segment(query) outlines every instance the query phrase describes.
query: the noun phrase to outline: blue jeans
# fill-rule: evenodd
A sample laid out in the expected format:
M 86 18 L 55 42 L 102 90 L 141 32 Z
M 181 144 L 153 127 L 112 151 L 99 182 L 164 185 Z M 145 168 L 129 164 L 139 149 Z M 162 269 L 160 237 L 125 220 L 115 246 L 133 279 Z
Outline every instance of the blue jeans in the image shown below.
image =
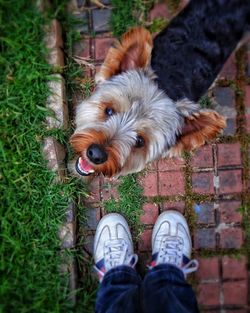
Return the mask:
M 199 312 L 195 295 L 191 287 L 186 281 L 184 275 L 181 270 L 171 265 L 161 264 L 148 271 L 143 281 L 133 268 L 126 266 L 119 266 L 111 270 L 106 273 L 98 291 L 96 305 L 96 313 L 137 313 L 141 312 L 146 313 L 194 313 Z

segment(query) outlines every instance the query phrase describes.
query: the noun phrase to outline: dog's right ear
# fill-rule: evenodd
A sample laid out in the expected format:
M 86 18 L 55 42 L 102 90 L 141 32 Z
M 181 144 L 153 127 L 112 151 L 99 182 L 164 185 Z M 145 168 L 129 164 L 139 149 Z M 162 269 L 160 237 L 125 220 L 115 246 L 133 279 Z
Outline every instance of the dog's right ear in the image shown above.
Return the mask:
M 120 42 L 116 42 L 109 50 L 104 62 L 101 67 L 99 72 L 96 74 L 95 79 L 96 83 L 101 83 L 115 75 L 128 70 L 141 68 L 145 68 L 149 65 L 151 58 L 151 54 L 153 43 L 151 35 L 149 31 L 144 28 L 140 27 L 135 27 L 126 32 L 121 38 Z

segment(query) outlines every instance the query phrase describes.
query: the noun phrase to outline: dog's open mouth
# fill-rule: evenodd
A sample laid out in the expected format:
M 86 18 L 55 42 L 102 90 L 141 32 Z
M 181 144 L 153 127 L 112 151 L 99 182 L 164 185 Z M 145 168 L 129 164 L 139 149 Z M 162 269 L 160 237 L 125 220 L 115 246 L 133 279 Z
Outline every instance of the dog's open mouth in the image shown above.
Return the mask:
M 75 168 L 76 166 L 76 170 L 80 175 L 85 176 L 87 176 L 93 174 L 95 171 L 92 166 L 93 165 L 89 164 L 87 160 L 81 157 L 79 157 L 76 162 Z

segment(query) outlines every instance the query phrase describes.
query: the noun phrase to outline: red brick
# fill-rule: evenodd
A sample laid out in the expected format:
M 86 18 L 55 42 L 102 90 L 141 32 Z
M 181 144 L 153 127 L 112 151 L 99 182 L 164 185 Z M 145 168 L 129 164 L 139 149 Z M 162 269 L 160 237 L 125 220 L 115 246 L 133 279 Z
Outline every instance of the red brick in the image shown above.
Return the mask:
M 155 172 L 149 172 L 144 176 L 140 176 L 139 178 L 139 182 L 143 188 L 143 192 L 144 196 L 148 197 L 152 197 L 157 195 L 158 194 L 157 181 L 157 173 Z
M 161 171 L 177 171 L 184 167 L 185 165 L 185 160 L 181 158 L 169 158 L 167 159 L 163 159 L 159 160 L 158 165 L 158 170 Z
M 225 129 L 223 131 L 223 135 L 226 136 L 231 136 L 236 134 L 236 118 L 234 117 L 230 118 L 227 118 L 226 120 L 226 124 L 227 124 Z
M 151 251 L 151 246 L 152 230 L 150 229 L 146 229 L 141 235 L 138 245 L 139 252 L 140 251 Z
M 89 59 L 91 58 L 90 43 L 90 39 L 82 39 L 82 40 L 74 44 L 73 50 L 75 55 L 80 57 Z
M 113 38 L 96 38 L 95 41 L 95 59 L 98 60 L 104 60 L 104 59 L 106 56 L 109 49 L 113 43 L 115 39 Z
M 209 249 L 215 249 L 216 245 L 215 236 L 215 229 L 213 228 L 205 228 L 201 229 L 197 229 L 195 232 L 194 237 L 194 248 L 197 249 L 202 249 L 200 248 Z
M 242 174 L 241 170 L 224 170 L 226 171 L 220 170 L 219 173 L 219 182 L 220 186 L 219 189 L 220 193 L 225 194 L 234 193 L 238 193 L 242 192 Z
M 241 165 L 241 153 L 240 149 L 241 147 L 239 143 L 236 143 L 232 144 L 219 144 L 218 147 L 218 165 L 219 167 L 223 166 L 236 165 Z
M 147 203 L 143 205 L 143 211 L 144 211 L 143 215 L 141 215 L 140 219 L 143 224 L 154 224 L 159 214 L 158 214 L 159 212 L 158 205 L 151 203 Z
M 194 210 L 196 214 L 196 219 L 198 224 L 211 224 L 215 222 L 215 218 L 214 203 L 212 202 L 207 202 L 203 203 L 199 203 L 201 204 L 195 203 L 194 206 Z
M 88 188 L 90 192 L 89 197 L 88 195 L 87 201 L 88 203 L 92 203 L 99 202 L 100 200 L 100 179 L 99 177 L 96 177 L 88 184 Z
M 207 167 L 213 167 L 213 157 L 212 146 L 210 145 L 206 145 L 208 146 L 204 146 L 196 151 L 191 161 L 191 166 L 196 167 L 206 168 Z
M 220 277 L 219 270 L 219 257 L 212 257 L 208 258 L 198 258 L 199 263 L 199 267 L 196 273 L 196 276 L 199 281 L 200 282 L 208 280 L 219 280 L 219 275 Z
M 227 79 L 235 79 L 236 74 L 236 70 L 235 55 L 234 53 L 228 58 L 227 62 L 224 65 L 219 75 L 219 78 L 222 79 L 222 78 Z
M 156 4 L 150 12 L 149 15 L 149 20 L 151 21 L 157 18 L 162 18 L 169 19 L 171 16 L 170 12 L 168 10 L 167 5 L 163 3 L 158 3 L 160 4 Z
M 213 178 L 214 176 L 212 172 L 205 172 L 203 173 L 194 173 L 192 177 L 192 179 L 193 191 L 197 193 L 206 194 L 210 194 L 214 193 L 214 187 Z
M 161 206 L 161 210 L 164 211 L 172 209 L 176 210 L 183 214 L 184 212 L 185 207 L 185 203 L 182 201 L 178 201 L 180 202 L 164 202 Z
M 248 114 L 246 114 L 246 130 L 249 135 L 250 133 L 250 113 Z
M 152 171 L 156 171 L 158 168 L 158 161 L 154 161 L 150 163 L 147 165 L 147 170 Z
M 198 290 L 198 302 L 200 305 L 207 306 L 216 306 L 220 304 L 220 287 L 219 283 L 210 283 L 206 284 L 200 284 Z
M 86 220 L 84 221 L 84 225 L 85 229 L 92 230 L 96 230 L 97 225 L 101 217 L 101 215 L 100 208 L 87 208 L 85 212 Z
M 104 179 L 102 182 L 102 186 L 101 190 L 102 200 L 105 201 L 112 199 L 119 199 L 119 195 L 118 188 L 119 182 L 117 181 L 111 181 L 108 179 L 104 178 Z
M 224 304 L 227 305 L 243 305 L 247 304 L 247 293 L 248 291 L 247 286 L 247 282 L 245 279 L 244 281 L 230 282 L 224 282 L 223 284 Z
M 162 196 L 184 194 L 184 189 L 185 191 L 184 184 L 184 176 L 182 172 L 159 172 L 159 194 Z
M 233 223 L 241 222 L 242 220 L 242 216 L 240 212 L 238 212 L 239 207 L 240 209 L 241 203 L 240 201 L 234 201 L 230 200 L 232 201 L 220 201 L 219 205 L 220 217 L 220 221 L 223 223 L 230 223 L 235 222 Z
M 247 261 L 245 256 L 241 256 L 240 258 L 235 258 L 227 256 L 223 256 L 222 261 L 222 275 L 223 279 L 247 279 Z
M 241 228 L 229 227 L 230 228 L 221 229 L 220 232 L 220 247 L 223 248 L 227 249 L 231 249 L 235 248 L 236 249 L 241 247 L 243 243 L 244 238 L 242 229 Z
M 247 110 L 250 109 L 250 85 L 247 85 L 245 88 L 245 105 Z M 249 111 L 248 113 L 250 113 Z
M 235 95 L 234 90 L 230 87 L 216 87 L 213 92 L 215 97 L 216 102 L 221 106 L 224 107 L 231 108 L 235 108 Z

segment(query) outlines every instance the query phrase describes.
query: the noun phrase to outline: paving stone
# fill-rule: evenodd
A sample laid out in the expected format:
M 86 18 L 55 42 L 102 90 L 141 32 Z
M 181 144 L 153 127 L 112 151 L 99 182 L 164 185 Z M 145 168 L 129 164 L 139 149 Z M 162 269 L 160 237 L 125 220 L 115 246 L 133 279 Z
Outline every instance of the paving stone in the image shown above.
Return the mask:
M 65 222 L 67 223 L 71 223 L 75 222 L 75 214 L 76 208 L 75 203 L 72 202 L 72 204 L 71 202 L 66 210 L 65 215 Z
M 63 249 L 67 249 L 74 248 L 76 240 L 76 227 L 75 223 L 65 223 L 67 224 L 62 225 L 59 230 L 59 234 L 58 235 L 61 242 L 61 248 Z
M 81 39 L 81 40 L 75 43 L 73 47 L 74 55 L 78 56 L 82 58 L 89 59 L 91 58 L 91 51 L 90 47 L 91 43 L 90 39 Z
M 157 171 L 158 167 L 158 161 L 156 161 L 158 160 L 154 161 L 148 164 L 146 170 L 153 171 Z
M 220 185 L 219 190 L 221 194 L 239 193 L 242 192 L 242 171 L 240 170 L 228 170 L 222 171 L 224 170 L 219 170 L 219 179 Z
M 46 27 L 45 28 L 46 35 L 45 38 L 45 44 L 48 49 L 59 48 L 63 48 L 62 31 L 60 23 L 55 19 L 53 19 L 50 24 Z
M 206 145 L 202 147 L 195 151 L 194 155 L 192 156 L 191 165 L 193 167 L 206 168 L 213 167 L 213 155 L 212 146 L 210 145 Z
M 119 199 L 119 190 L 118 192 L 119 181 L 110 181 L 104 180 L 104 184 L 103 182 L 101 190 L 102 199 L 103 201 L 107 201 L 113 199 Z
M 232 88 L 230 87 L 216 87 L 213 92 L 217 103 L 222 106 L 233 108 L 235 107 L 235 94 Z
M 143 205 L 143 209 L 142 207 L 144 213 L 141 215 L 140 219 L 141 223 L 146 224 L 152 224 L 154 225 L 157 218 L 159 214 L 159 209 L 157 204 L 151 203 L 147 203 Z
M 165 159 L 160 159 L 158 162 L 158 170 L 161 171 L 175 171 L 179 170 L 185 166 L 185 160 L 182 158 L 169 158 Z
M 246 131 L 249 135 L 250 133 L 250 114 L 246 114 Z
M 211 172 L 207 172 L 203 173 L 193 173 L 192 177 L 192 181 L 193 191 L 196 193 L 206 194 L 210 194 L 214 193 L 214 184 L 213 180 L 214 178 L 214 174 Z
M 197 249 L 215 249 L 216 245 L 215 236 L 215 229 L 213 228 L 204 228 L 202 229 L 198 229 L 195 231 L 194 238 L 194 248 Z
M 100 197 L 100 177 L 98 176 L 96 177 L 94 177 L 88 185 L 89 191 L 90 192 L 88 198 L 86 200 L 87 203 L 93 203 L 100 202 L 101 198 Z
M 86 218 L 84 222 L 83 221 L 84 227 L 85 229 L 90 230 L 96 230 L 97 225 L 100 220 L 101 216 L 100 208 L 89 208 L 85 210 L 85 216 Z
M 105 5 L 110 5 L 111 4 L 111 0 L 101 0 L 100 2 Z
M 225 79 L 234 80 L 236 76 L 237 71 L 236 66 L 235 53 L 232 53 L 231 55 L 226 62 L 223 67 L 220 73 L 219 74 L 219 78 L 221 79 Z
M 219 283 L 207 283 L 205 284 L 200 284 L 198 288 L 199 292 L 198 293 L 198 303 L 203 306 L 215 306 L 220 305 L 220 287 Z
M 215 216 L 214 203 L 208 202 L 204 202 L 206 203 L 195 203 L 194 206 L 194 210 L 196 214 L 196 220 L 198 224 L 211 224 L 215 223 Z
M 89 234 L 84 236 L 84 241 L 83 246 L 86 251 L 90 254 L 92 255 L 93 254 L 94 240 L 94 234 Z
M 157 173 L 155 172 L 148 172 L 147 174 L 139 177 L 139 182 L 140 184 L 143 188 L 143 195 L 147 197 L 150 197 L 157 196 L 158 192 L 157 183 Z
M 241 201 L 235 201 L 231 200 L 229 201 L 220 201 L 219 203 L 220 221 L 223 223 L 240 223 L 242 220 L 242 215 L 239 211 L 239 209 L 241 205 Z
M 66 168 L 65 161 L 66 153 L 65 149 L 55 138 L 51 137 L 48 137 L 44 139 L 43 147 L 43 151 L 44 157 L 47 161 L 47 165 L 49 169 L 57 174 L 56 181 L 61 182 L 59 181 L 63 181 L 66 175 Z
M 237 127 L 236 122 L 236 118 L 234 117 L 232 118 L 227 118 L 226 123 L 227 124 L 225 129 L 223 131 L 223 135 L 226 136 L 232 136 L 236 134 Z
M 51 110 L 53 112 L 54 116 L 48 116 L 46 120 L 49 128 L 67 128 L 68 124 L 68 109 L 66 101 L 66 97 L 65 84 L 63 77 L 59 74 L 55 74 L 51 75 L 51 81 L 49 81 L 48 85 L 51 92 L 47 100 L 47 108 Z
M 211 280 L 218 281 L 220 280 L 219 265 L 219 257 L 215 256 L 217 257 L 202 258 L 198 258 L 199 266 L 199 267 L 196 273 L 196 276 L 199 282 L 208 281 L 213 281 Z
M 64 67 L 64 54 L 61 48 L 52 48 L 47 55 L 47 61 L 52 67 L 57 68 Z
M 104 60 L 107 54 L 109 49 L 112 45 L 115 40 L 114 38 L 97 38 L 94 40 L 95 48 L 95 59 L 98 60 Z
M 185 206 L 185 202 L 183 201 L 176 202 L 172 201 L 174 202 L 169 201 L 171 202 L 166 202 L 162 203 L 160 207 L 161 209 L 161 211 L 169 210 L 170 209 L 174 209 L 178 211 L 183 214 L 184 214 Z
M 184 174 L 181 172 L 159 172 L 159 194 L 162 196 L 176 195 L 180 195 L 184 194 L 185 190 Z
M 93 26 L 94 32 L 106 32 L 111 31 L 110 23 L 109 23 L 111 15 L 111 10 L 109 9 L 94 9 L 92 12 Z
M 249 113 L 250 115 L 250 85 L 246 85 L 248 86 L 245 86 L 245 96 L 244 101 L 247 113 Z
M 222 287 L 224 296 L 224 304 L 227 305 L 243 305 L 247 304 L 247 291 L 248 293 L 247 286 L 247 282 L 245 279 L 244 281 L 226 282 L 224 282 Z
M 220 242 L 219 244 L 220 248 L 225 249 L 234 249 L 241 248 L 244 239 L 243 232 L 241 228 L 231 227 L 224 227 L 219 231 L 220 235 Z
M 149 13 L 149 21 L 153 21 L 155 19 L 162 18 L 167 19 L 167 20 L 171 18 L 171 12 L 169 11 L 167 6 L 166 3 L 159 3 L 155 5 L 154 6 Z
M 74 17 L 77 22 L 75 25 L 75 30 L 81 33 L 82 34 L 87 33 L 85 34 L 89 33 L 90 29 L 89 28 L 89 14 L 87 10 L 77 14 L 74 14 Z
M 139 252 L 140 251 L 151 251 L 151 243 L 152 233 L 152 229 L 146 229 L 146 231 L 145 229 L 141 235 L 138 245 Z
M 231 144 L 218 144 L 218 166 L 220 167 L 236 165 L 241 165 L 241 148 L 240 143 L 235 143 Z
M 227 256 L 223 256 L 222 259 L 222 275 L 223 279 L 247 279 L 247 274 L 248 276 L 247 269 L 247 260 L 245 256 L 242 256 L 236 259 L 237 258 Z

